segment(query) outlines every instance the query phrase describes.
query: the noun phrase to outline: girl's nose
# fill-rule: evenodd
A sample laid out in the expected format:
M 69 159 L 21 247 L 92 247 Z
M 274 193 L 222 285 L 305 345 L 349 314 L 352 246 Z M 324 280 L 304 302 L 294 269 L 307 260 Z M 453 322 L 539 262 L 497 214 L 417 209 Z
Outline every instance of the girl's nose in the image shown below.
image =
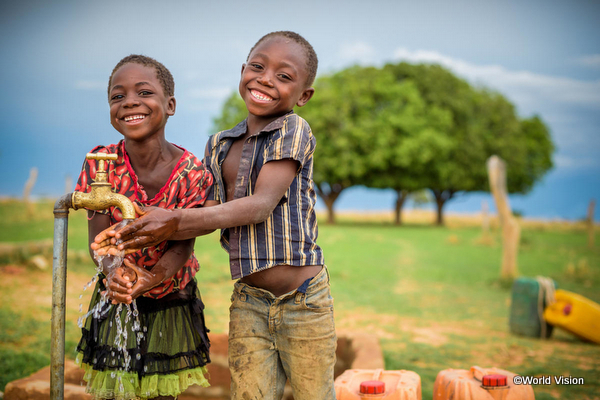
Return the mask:
M 124 107 L 131 107 L 138 106 L 140 103 L 139 99 L 138 99 L 134 96 L 127 96 L 123 104 Z

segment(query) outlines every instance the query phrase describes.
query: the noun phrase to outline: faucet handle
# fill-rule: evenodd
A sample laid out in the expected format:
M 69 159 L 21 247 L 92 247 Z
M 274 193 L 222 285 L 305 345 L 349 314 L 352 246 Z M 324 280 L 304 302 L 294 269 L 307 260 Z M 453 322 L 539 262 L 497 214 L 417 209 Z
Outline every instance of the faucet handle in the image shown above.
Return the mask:
M 86 155 L 86 159 L 90 160 L 91 159 L 97 160 L 99 161 L 98 165 L 98 169 L 97 172 L 105 172 L 106 170 L 105 161 L 113 160 L 117 160 L 118 156 L 117 154 L 113 153 L 87 153 Z

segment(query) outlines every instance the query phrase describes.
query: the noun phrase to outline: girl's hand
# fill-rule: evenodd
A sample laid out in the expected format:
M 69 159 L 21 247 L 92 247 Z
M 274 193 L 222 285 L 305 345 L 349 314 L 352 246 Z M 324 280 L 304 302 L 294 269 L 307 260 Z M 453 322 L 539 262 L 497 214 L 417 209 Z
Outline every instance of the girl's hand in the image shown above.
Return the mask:
M 130 304 L 133 300 L 142 295 L 162 282 L 155 274 L 140 267 L 124 258 L 124 263 L 125 267 L 120 267 L 115 270 L 115 274 L 108 281 L 107 287 L 108 295 L 112 300 L 113 304 L 121 303 Z

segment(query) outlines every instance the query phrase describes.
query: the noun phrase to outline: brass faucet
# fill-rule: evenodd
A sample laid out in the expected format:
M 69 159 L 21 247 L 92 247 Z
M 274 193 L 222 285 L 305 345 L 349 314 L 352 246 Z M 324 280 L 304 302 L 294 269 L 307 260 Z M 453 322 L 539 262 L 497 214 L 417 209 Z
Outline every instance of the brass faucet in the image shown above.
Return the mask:
M 85 208 L 93 210 L 102 210 L 107 209 L 111 206 L 115 206 L 121 210 L 124 219 L 135 219 L 135 211 L 132 203 L 130 199 L 123 195 L 115 193 L 111 190 L 111 185 L 108 181 L 108 174 L 106 170 L 106 162 L 110 160 L 117 160 L 118 154 L 94 153 L 88 153 L 85 158 L 99 160 L 96 175 L 96 179 L 91 185 L 91 191 L 88 193 L 74 191 L 72 195 L 72 208 L 76 210 L 80 208 Z

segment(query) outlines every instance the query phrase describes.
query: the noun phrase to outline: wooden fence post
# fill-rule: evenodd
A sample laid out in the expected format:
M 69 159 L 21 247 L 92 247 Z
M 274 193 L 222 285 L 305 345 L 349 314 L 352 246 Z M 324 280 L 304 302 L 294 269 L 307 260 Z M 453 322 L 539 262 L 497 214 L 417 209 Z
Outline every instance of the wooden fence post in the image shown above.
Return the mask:
M 593 250 L 595 243 L 594 219 L 595 199 L 592 199 L 589 204 L 588 211 L 587 219 L 588 237 L 588 247 Z
M 37 179 L 38 174 L 38 170 L 36 167 L 32 167 L 30 171 L 29 177 L 25 184 L 23 192 L 23 200 L 26 206 L 27 214 L 30 218 L 34 213 L 33 205 L 30 200 L 31 191 L 35 184 Z
M 489 158 L 487 162 L 487 166 L 491 191 L 495 201 L 498 212 L 499 220 L 502 230 L 503 244 L 502 249 L 503 253 L 502 257 L 501 278 L 507 280 L 511 280 L 517 277 L 518 273 L 517 266 L 517 259 L 521 228 L 518 222 L 512 213 L 509 202 L 506 181 L 506 169 L 505 162 L 499 157 L 494 155 Z

